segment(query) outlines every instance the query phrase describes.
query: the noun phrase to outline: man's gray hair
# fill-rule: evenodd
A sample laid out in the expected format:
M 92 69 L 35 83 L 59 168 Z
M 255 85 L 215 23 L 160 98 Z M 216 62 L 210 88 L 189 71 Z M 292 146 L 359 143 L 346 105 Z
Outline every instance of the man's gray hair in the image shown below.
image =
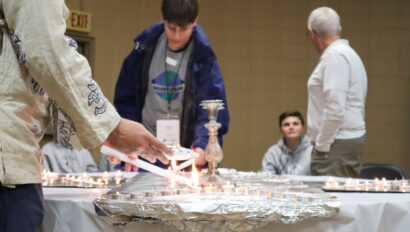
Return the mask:
M 311 12 L 308 18 L 308 29 L 312 29 L 317 35 L 321 37 L 330 36 L 339 36 L 341 32 L 340 19 L 340 18 L 336 11 L 331 8 L 327 7 L 321 7 L 317 8 Z

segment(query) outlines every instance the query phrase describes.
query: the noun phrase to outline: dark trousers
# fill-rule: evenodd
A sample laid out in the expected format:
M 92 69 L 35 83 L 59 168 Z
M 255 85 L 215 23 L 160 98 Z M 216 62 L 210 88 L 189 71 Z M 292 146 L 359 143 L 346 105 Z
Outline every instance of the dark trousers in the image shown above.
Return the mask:
M 359 176 L 361 168 L 363 163 L 365 143 L 365 136 L 361 136 L 363 137 L 352 139 L 335 139 L 332 145 L 329 152 L 321 152 L 314 149 L 312 150 L 311 169 L 311 175 L 324 175 L 344 177 L 351 177 L 356 178 Z
M 18 185 L 14 188 L 8 188 L 1 185 L 0 182 L 0 232 L 33 232 L 40 228 L 44 214 L 43 195 L 41 184 L 28 184 Z

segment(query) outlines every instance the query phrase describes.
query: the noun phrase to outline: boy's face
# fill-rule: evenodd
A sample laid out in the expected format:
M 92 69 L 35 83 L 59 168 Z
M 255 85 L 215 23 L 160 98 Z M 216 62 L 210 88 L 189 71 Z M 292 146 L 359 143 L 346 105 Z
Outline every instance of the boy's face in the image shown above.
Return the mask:
M 300 137 L 303 135 L 305 128 L 302 124 L 301 121 L 298 117 L 290 116 L 288 117 L 287 117 L 281 122 L 281 126 L 280 130 L 285 139 L 295 139 Z
M 182 48 L 186 45 L 190 38 L 192 34 L 193 29 L 197 21 L 197 18 L 194 22 L 181 27 L 176 24 L 170 23 L 168 21 L 164 20 L 164 25 L 165 31 L 168 41 L 168 47 L 172 50 L 178 50 Z

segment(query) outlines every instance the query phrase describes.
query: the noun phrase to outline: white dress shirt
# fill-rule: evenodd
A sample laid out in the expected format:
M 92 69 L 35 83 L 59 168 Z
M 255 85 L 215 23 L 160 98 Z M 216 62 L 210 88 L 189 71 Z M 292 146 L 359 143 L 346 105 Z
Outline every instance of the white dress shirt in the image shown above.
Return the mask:
M 329 151 L 331 145 L 335 139 L 347 139 L 358 138 L 364 135 L 366 131 L 364 118 L 366 91 L 367 93 L 367 75 L 363 64 L 359 56 L 349 45 L 348 41 L 344 39 L 340 39 L 331 43 L 324 51 L 320 58 L 319 62 L 308 80 L 308 112 L 307 116 L 308 122 L 308 136 L 310 141 L 315 143 L 315 149 L 319 151 L 325 152 Z

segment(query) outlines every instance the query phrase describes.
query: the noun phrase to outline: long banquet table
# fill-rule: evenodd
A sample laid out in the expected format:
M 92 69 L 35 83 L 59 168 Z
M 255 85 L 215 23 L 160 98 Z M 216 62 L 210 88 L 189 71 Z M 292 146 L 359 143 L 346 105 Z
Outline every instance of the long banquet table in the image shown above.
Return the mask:
M 336 216 L 323 220 L 313 219 L 307 220 L 294 224 L 270 223 L 264 227 L 254 230 L 255 232 L 276 231 L 330 231 L 334 232 L 341 231 L 374 231 L 381 232 L 410 231 L 410 193 L 334 193 L 341 201 L 341 205 L 340 212 Z M 148 231 L 152 232 L 167 231 L 178 231 L 174 229 L 160 223 L 154 224 L 148 224 L 144 222 L 133 222 L 127 225 L 121 227 L 111 225 L 116 222 L 108 217 L 97 215 L 93 203 L 94 199 L 110 190 L 108 189 L 55 188 L 48 187 L 43 189 L 45 201 L 45 215 L 41 231 L 48 232 L 54 231 L 59 232 L 85 231 L 89 232 L 134 231 Z M 292 179 L 309 182 L 316 182 L 325 180 L 329 177 L 287 176 Z

